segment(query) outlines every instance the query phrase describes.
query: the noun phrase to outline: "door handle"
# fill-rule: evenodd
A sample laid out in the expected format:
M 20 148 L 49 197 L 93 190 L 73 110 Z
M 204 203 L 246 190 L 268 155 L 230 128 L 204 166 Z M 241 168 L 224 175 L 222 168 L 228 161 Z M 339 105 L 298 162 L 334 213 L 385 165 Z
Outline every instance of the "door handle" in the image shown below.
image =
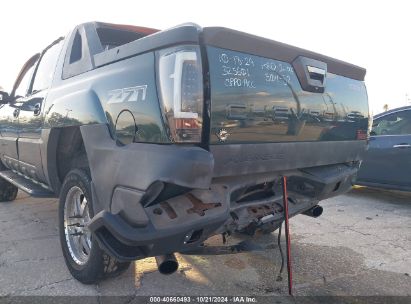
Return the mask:
M 19 111 L 19 109 L 15 109 L 13 112 L 13 117 L 16 118 L 19 116 L 20 109 Z
M 33 111 L 35 116 L 36 116 L 40 115 L 41 111 L 41 105 L 40 103 L 36 103 L 34 106 L 34 110 Z
M 393 148 L 410 148 L 411 146 L 411 145 L 406 143 L 403 143 L 394 145 L 393 144 Z

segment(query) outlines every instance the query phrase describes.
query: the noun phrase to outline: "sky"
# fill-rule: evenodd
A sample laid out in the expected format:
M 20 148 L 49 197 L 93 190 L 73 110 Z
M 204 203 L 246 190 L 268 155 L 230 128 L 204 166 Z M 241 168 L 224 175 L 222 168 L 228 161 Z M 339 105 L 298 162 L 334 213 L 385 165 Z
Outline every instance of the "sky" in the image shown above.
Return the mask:
M 411 3 L 405 0 L 377 1 L 344 0 L 336 1 L 311 0 L 307 1 L 289 0 L 278 1 L 274 0 L 196 1 L 175 0 L 169 1 L 88 0 L 50 1 L 43 0 L 31 1 L 14 0 L 3 2 L 0 6 L 0 84 L 6 91 L 10 91 L 19 70 L 26 60 L 35 53 L 40 51 L 58 37 L 64 36 L 79 23 L 94 21 L 128 24 L 164 29 L 186 22 L 193 22 L 203 26 L 224 26 L 300 47 L 355 64 L 368 69 L 365 81 L 367 87 L 371 113 L 376 114 L 382 112 L 384 104 L 388 104 L 390 109 L 411 104 Z

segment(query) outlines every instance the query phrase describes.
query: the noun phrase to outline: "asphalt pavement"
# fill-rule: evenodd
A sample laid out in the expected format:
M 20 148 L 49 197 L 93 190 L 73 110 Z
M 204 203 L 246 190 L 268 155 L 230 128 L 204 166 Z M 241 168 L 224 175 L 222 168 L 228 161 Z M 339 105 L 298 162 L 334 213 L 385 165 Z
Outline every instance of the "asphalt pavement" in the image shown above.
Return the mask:
M 287 274 L 283 273 L 281 282 L 277 280 L 281 261 L 277 243 L 277 232 L 258 237 L 255 242 L 267 246 L 268 250 L 218 256 L 199 256 L 177 255 L 181 266 L 175 274 L 165 276 L 158 273 L 154 259 L 150 258 L 133 263 L 127 272 L 116 278 L 106 280 L 96 285 L 84 285 L 73 279 L 65 266 L 58 237 L 57 199 L 34 199 L 20 192 L 17 201 L 0 203 L 0 296 L 7 299 L 17 296 L 77 296 L 124 296 L 127 301 L 139 296 L 207 295 L 254 296 L 287 296 Z M 411 296 L 411 194 L 363 188 L 356 188 L 347 194 L 323 201 L 324 214 L 315 219 L 300 214 L 290 220 L 294 295 L 300 296 Z M 221 237 L 215 236 L 208 243 L 222 245 Z M 233 237 L 228 242 L 234 243 L 239 240 Z

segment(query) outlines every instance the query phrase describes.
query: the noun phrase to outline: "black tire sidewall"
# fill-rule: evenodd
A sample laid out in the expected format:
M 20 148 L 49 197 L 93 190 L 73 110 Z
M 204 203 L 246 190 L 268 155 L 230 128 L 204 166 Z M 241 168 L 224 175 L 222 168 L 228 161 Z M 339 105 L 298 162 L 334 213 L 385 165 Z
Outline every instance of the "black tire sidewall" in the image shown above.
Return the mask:
M 89 204 L 89 211 L 91 219 L 94 215 L 94 212 L 91 191 L 91 180 L 85 171 L 78 169 L 74 169 L 68 173 L 63 183 L 59 200 L 59 232 L 62 249 L 66 264 L 71 274 L 78 280 L 83 283 L 94 283 L 103 277 L 104 273 L 104 254 L 97 242 L 96 238 L 92 238 L 92 244 L 89 259 L 84 265 L 77 264 L 73 259 L 70 254 L 66 240 L 64 229 L 64 214 L 65 202 L 68 191 L 75 186 L 79 187 L 83 192 Z
M 9 202 L 15 200 L 17 196 L 18 190 L 18 188 L 9 182 L 1 178 L 0 179 L 0 202 Z

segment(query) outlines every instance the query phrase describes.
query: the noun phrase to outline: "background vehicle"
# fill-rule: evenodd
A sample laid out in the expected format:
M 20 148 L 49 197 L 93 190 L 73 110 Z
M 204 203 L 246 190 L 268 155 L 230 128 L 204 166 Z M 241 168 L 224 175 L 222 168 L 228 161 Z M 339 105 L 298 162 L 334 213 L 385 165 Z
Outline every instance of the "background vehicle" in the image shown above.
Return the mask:
M 370 136 L 369 150 L 365 155 L 360 169 L 358 175 L 357 183 L 360 185 L 371 186 L 384 188 L 411 191 L 411 179 L 410 175 L 411 169 L 411 107 L 408 106 L 395 109 L 379 114 L 374 117 L 372 129 Z
M 194 24 L 187 24 L 163 31 L 146 28 L 93 22 L 79 25 L 65 38 L 59 38 L 42 52 L 29 59 L 22 69 L 10 95 L 3 92 L 3 105 L 0 110 L 1 201 L 14 199 L 19 188 L 34 196 L 59 196 L 60 239 L 67 266 L 75 278 L 85 283 L 92 283 L 108 275 L 116 274 L 126 269 L 130 261 L 156 255 L 160 272 L 172 273 L 178 266 L 172 253 L 198 250 L 205 240 L 215 234 L 270 232 L 278 228 L 284 219 L 281 186 L 281 176 L 287 175 L 291 216 L 311 210 L 323 199 L 350 190 L 366 145 L 365 138 L 358 138 L 358 132 L 366 132 L 368 125 L 367 119 L 348 121 L 343 136 L 337 130 L 324 139 L 322 134 L 332 126 L 332 121 L 308 118 L 305 114 L 322 107 L 325 95 L 333 97 L 333 102 L 368 118 L 368 101 L 364 83 L 365 69 L 328 57 L 284 44 L 224 28 L 202 28 Z

